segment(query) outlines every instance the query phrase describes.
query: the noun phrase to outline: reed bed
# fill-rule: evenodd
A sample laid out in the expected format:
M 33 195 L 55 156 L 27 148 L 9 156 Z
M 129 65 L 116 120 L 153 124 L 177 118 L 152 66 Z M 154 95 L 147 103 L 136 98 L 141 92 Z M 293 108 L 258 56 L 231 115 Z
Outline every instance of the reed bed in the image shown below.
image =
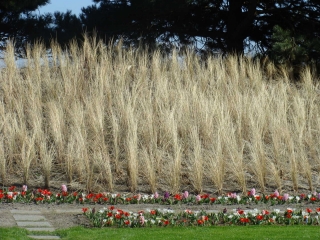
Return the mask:
M 202 60 L 190 50 L 182 53 L 173 50 L 170 54 L 165 55 L 158 51 L 125 48 L 120 43 L 107 46 L 93 38 L 86 37 L 82 46 L 71 43 L 67 52 L 53 42 L 50 58 L 41 43 L 27 49 L 27 66 L 21 69 L 16 66 L 13 45 L 9 43 L 4 59 L 6 67 L 0 70 L 0 181 L 3 185 L 18 184 L 30 184 L 35 186 L 56 187 L 64 182 L 76 190 L 99 191 L 121 191 L 142 192 L 169 191 L 173 193 L 181 191 L 205 192 L 246 191 L 253 186 L 263 192 L 272 189 L 297 191 L 301 189 L 315 190 L 319 187 L 320 149 L 317 145 L 320 139 L 320 100 L 318 80 L 313 77 L 309 69 L 304 69 L 299 83 L 293 84 L 286 69 L 277 70 L 270 62 L 265 68 L 259 63 L 244 57 L 229 56 L 225 57 L 217 56 Z

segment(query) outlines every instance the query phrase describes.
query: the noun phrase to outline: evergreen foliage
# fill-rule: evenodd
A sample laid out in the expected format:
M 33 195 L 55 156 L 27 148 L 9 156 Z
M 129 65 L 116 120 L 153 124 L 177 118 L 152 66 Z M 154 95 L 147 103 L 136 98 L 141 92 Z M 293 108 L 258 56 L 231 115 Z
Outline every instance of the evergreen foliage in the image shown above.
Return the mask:
M 22 46 L 22 43 L 26 40 L 26 36 L 37 30 L 35 27 L 35 15 L 30 13 L 35 10 L 39 7 L 47 4 L 51 1 L 47 0 L 0 0 L 0 42 L 1 48 L 4 48 L 8 39 L 14 38 L 18 47 Z
M 311 65 L 319 67 L 320 59 L 320 38 L 308 38 L 307 36 L 300 34 L 294 34 L 291 30 L 283 29 L 278 25 L 274 27 L 274 32 L 272 36 L 272 40 L 274 43 L 268 54 L 272 60 L 273 60 L 278 64 L 289 64 L 295 66 Z
M 2 44 L 10 37 L 14 37 L 22 45 L 27 41 L 32 42 L 39 38 L 48 45 L 53 38 L 66 47 L 70 40 L 74 38 L 81 42 L 83 32 L 93 33 L 97 31 L 97 36 L 107 43 L 111 40 L 115 41 L 122 39 L 124 44 L 128 46 L 148 45 L 150 49 L 157 47 L 168 50 L 174 46 L 179 48 L 192 47 L 204 54 L 211 53 L 220 53 L 224 54 L 233 53 L 241 54 L 249 52 L 269 57 L 277 63 L 304 64 L 319 64 L 320 54 L 320 0 L 314 0 L 93 0 L 93 5 L 83 8 L 81 13 L 78 17 L 70 12 L 41 15 L 30 14 L 32 10 L 49 2 L 48 0 L 29 0 L 25 1 L 14 0 L 0 1 L 0 40 Z
M 181 46 L 192 45 L 202 50 L 211 52 L 234 53 L 242 53 L 246 50 L 262 53 L 266 53 L 272 48 L 274 41 L 273 35 L 277 35 L 275 26 L 288 30 L 294 37 L 299 36 L 309 40 L 319 36 L 320 2 L 312 0 L 205 0 L 93 0 L 98 4 L 83 9 L 82 22 L 88 31 L 96 29 L 102 38 L 106 40 L 123 37 L 127 43 L 134 44 L 144 42 L 152 46 L 156 44 L 166 46 Z

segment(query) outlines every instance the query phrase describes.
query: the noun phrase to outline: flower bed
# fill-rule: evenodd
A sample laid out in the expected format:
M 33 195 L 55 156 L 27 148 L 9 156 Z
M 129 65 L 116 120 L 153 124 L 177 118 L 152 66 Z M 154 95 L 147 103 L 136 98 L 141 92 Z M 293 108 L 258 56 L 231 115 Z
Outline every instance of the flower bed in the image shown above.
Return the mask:
M 111 207 L 100 210 L 96 212 L 93 208 L 90 212 L 88 208 L 83 208 L 83 212 L 91 221 L 95 227 L 147 227 L 160 226 L 164 227 L 171 226 L 205 226 L 228 225 L 269 225 L 273 224 L 288 225 L 304 224 L 311 225 L 319 225 L 319 220 L 320 208 L 317 208 L 314 214 L 312 209 L 308 208 L 304 211 L 287 208 L 287 210 L 282 213 L 279 209 L 275 209 L 271 212 L 267 210 L 258 211 L 258 209 L 250 210 L 235 209 L 229 213 L 227 211 L 219 212 L 193 211 L 187 209 L 182 212 L 176 212 L 170 209 L 153 209 L 145 211 L 141 211 L 134 213 L 121 210 L 111 206 Z
M 195 205 L 206 204 L 234 204 L 263 203 L 273 205 L 277 204 L 296 203 L 316 203 L 320 202 L 320 193 L 303 194 L 292 196 L 288 194 L 280 195 L 277 190 L 273 193 L 268 195 L 262 194 L 261 195 L 255 194 L 255 190 L 253 189 L 246 195 L 240 195 L 232 192 L 222 196 L 212 196 L 208 194 L 191 195 L 186 191 L 181 194 L 170 194 L 169 192 L 165 192 L 162 196 L 157 193 L 151 194 L 122 194 L 118 193 L 114 194 L 105 192 L 101 193 L 96 193 L 68 192 L 66 186 L 63 185 L 62 190 L 55 194 L 46 189 L 27 190 L 27 186 L 23 186 L 22 191 L 16 191 L 16 187 L 12 186 L 4 189 L 0 189 L 0 202 L 6 202 L 10 203 L 15 202 L 21 202 L 28 203 L 33 202 L 37 204 L 42 203 L 68 203 L 91 204 L 105 204 L 109 205 L 122 204 L 140 204 L 144 203 L 153 204 L 171 205 L 178 204 L 191 204 Z
M 16 202 L 42 204 L 45 203 L 57 203 L 55 204 L 67 203 L 72 204 L 113 205 L 98 211 L 94 209 L 83 208 L 83 212 L 91 221 L 95 227 L 102 227 L 106 226 L 123 227 L 162 226 L 199 226 L 222 225 L 243 225 L 276 224 L 286 225 L 295 224 L 302 224 L 319 225 L 318 215 L 320 214 L 320 208 L 315 207 L 302 209 L 287 208 L 284 212 L 278 209 L 270 210 L 243 210 L 239 208 L 233 210 L 213 211 L 195 211 L 187 209 L 184 211 L 175 211 L 171 209 L 154 209 L 143 211 L 135 212 L 124 211 L 113 206 L 119 204 L 127 205 L 134 204 L 179 205 L 187 208 L 192 205 L 195 206 L 220 204 L 225 205 L 258 204 L 267 204 L 270 206 L 282 204 L 315 204 L 320 202 L 320 193 L 304 194 L 292 196 L 288 194 L 280 195 L 277 190 L 273 193 L 268 195 L 264 194 L 257 194 L 254 188 L 245 195 L 240 195 L 232 192 L 222 196 L 214 196 L 207 194 L 191 195 L 186 191 L 180 194 L 170 194 L 168 191 L 161 195 L 157 193 L 151 194 L 128 194 L 96 193 L 68 192 L 67 187 L 63 184 L 60 191 L 55 194 L 48 190 L 44 189 L 37 189 L 30 191 L 25 184 L 19 192 L 14 185 L 8 188 L 0 189 L 0 202 L 5 203 L 12 203 Z

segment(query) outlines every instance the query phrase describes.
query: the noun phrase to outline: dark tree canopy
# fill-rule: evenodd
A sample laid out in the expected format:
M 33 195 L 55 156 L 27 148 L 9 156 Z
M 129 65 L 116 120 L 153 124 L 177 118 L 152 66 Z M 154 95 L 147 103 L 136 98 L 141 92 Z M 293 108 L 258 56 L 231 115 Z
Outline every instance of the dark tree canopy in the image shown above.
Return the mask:
M 276 28 L 280 28 L 289 32 L 291 36 L 310 41 L 319 41 L 320 25 L 320 0 L 315 0 L 112 0 L 93 0 L 99 4 L 84 8 L 80 17 L 83 24 L 88 31 L 96 30 L 105 40 L 122 37 L 130 44 L 135 44 L 142 41 L 150 45 L 157 44 L 167 45 L 176 44 L 181 46 L 193 44 L 206 50 L 227 53 L 233 52 L 241 53 L 249 49 L 256 52 L 265 53 L 272 49 L 275 41 Z M 306 44 L 309 48 L 312 45 Z
M 0 0 L 0 40 L 1 46 L 5 46 L 4 45 L 7 39 L 11 38 L 15 38 L 18 44 L 22 42 L 30 32 L 36 31 L 35 28 L 30 26 L 31 21 L 26 21 L 26 19 L 32 19 L 36 18 L 30 13 L 35 10 L 39 7 L 47 4 L 51 1 L 47 0 Z
M 33 36 L 33 39 L 42 38 L 44 42 L 48 45 L 52 39 L 58 42 L 64 46 L 68 45 L 71 39 L 76 39 L 80 40 L 82 36 L 83 32 L 82 24 L 80 19 L 74 14 L 70 11 L 65 12 L 67 13 L 56 12 L 53 14 L 49 14 L 45 15 L 49 20 L 51 24 L 46 27 L 43 25 L 39 26 L 47 35 L 40 34 Z
M 83 32 L 97 32 L 98 36 L 106 42 L 122 38 L 125 44 L 130 45 L 147 44 L 150 48 L 157 46 L 168 50 L 173 46 L 183 47 L 192 46 L 204 53 L 233 53 L 242 54 L 247 51 L 271 56 L 279 63 L 287 61 L 296 62 L 320 61 L 320 0 L 93 0 L 93 5 L 82 9 L 82 13 L 77 17 L 70 12 L 58 13 L 37 16 L 28 13 L 40 6 L 46 4 L 49 0 L 0 0 L 0 41 L 11 35 L 21 36 L 29 41 L 40 38 L 48 44 L 52 38 L 65 45 L 73 38 L 81 39 Z

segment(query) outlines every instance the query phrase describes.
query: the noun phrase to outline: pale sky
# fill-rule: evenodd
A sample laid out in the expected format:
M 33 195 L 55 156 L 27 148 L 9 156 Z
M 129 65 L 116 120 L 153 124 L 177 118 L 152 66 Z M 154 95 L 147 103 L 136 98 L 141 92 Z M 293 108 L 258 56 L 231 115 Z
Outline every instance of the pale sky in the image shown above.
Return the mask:
M 71 10 L 73 14 L 79 15 L 81 13 L 81 9 L 82 7 L 86 7 L 94 4 L 92 0 L 50 0 L 51 3 L 44 6 L 35 11 L 37 12 L 36 13 L 44 14 L 45 13 L 53 13 L 56 11 L 62 12 L 66 12 L 67 10 Z
M 92 0 L 50 0 L 51 3 L 44 6 L 36 10 L 35 13 L 38 14 L 53 13 L 56 11 L 62 12 L 66 12 L 67 10 L 71 10 L 73 14 L 79 15 L 81 13 L 81 9 L 82 7 L 86 7 L 94 4 Z M 25 65 L 25 62 L 22 60 L 18 60 L 16 61 L 18 66 L 21 67 Z M 6 67 L 3 61 L 0 56 L 0 68 Z

